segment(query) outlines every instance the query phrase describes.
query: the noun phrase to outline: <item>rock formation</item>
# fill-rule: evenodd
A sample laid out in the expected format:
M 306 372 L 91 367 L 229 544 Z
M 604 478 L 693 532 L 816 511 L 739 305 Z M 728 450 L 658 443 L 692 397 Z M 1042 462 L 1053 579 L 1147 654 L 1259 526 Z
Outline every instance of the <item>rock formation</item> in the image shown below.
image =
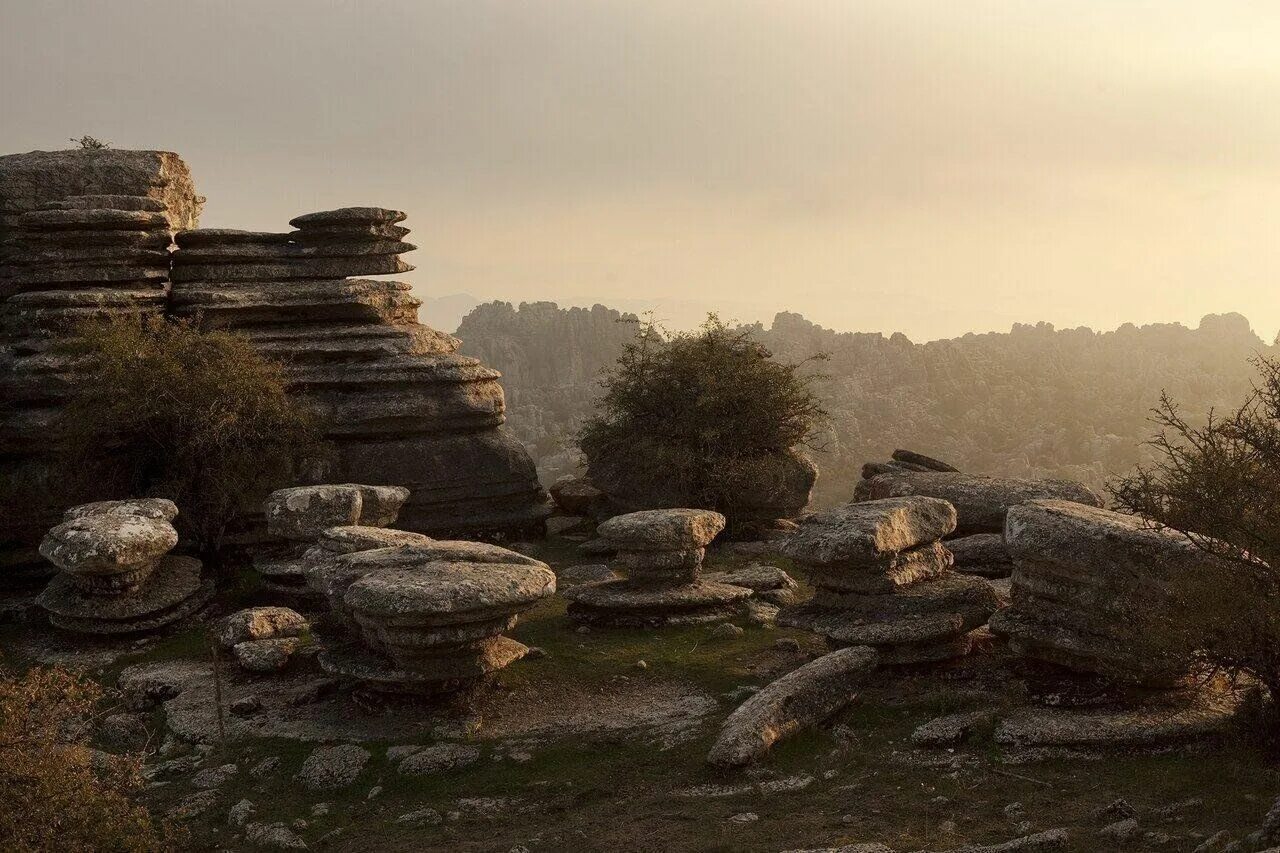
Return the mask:
M 347 276 L 393 274 L 413 269 L 398 256 L 415 248 L 405 241 L 404 213 L 379 208 L 347 208 L 296 217 L 291 234 L 200 229 L 177 234 L 172 311 L 179 316 L 199 316 L 206 327 L 233 329 L 249 337 L 259 351 L 284 362 L 290 389 L 318 413 L 338 456 L 327 478 L 405 484 L 411 491 L 400 520 L 404 527 L 419 532 L 484 534 L 538 529 L 549 508 L 526 451 L 502 430 L 504 401 L 498 373 L 457 352 L 459 341 L 416 322 L 418 301 L 405 283 Z
M 1034 499 L 1062 499 L 1100 507 L 1102 502 L 1098 495 L 1079 483 L 1067 480 L 1000 478 L 966 474 L 944 462 L 912 451 L 895 450 L 890 461 L 866 463 L 862 469 L 862 478 L 855 488 L 855 500 L 869 500 L 915 494 L 940 498 L 953 504 L 957 512 L 957 529 L 946 541 L 954 556 L 954 567 L 957 571 L 992 578 L 1008 577 L 1013 568 L 1002 539 L 1005 516 L 1009 507 Z
M 571 602 L 568 609 L 570 617 L 580 622 L 610 625 L 648 626 L 716 621 L 732 613 L 736 605 L 753 595 L 752 589 L 701 579 L 700 573 L 706 547 L 725 526 L 725 517 L 712 511 L 679 508 L 643 511 L 616 516 L 598 526 L 598 535 L 617 551 L 616 566 L 627 578 L 579 585 L 564 593 Z
M 422 535 L 390 530 L 391 537 L 379 537 L 380 528 L 395 522 L 400 509 L 410 494 L 404 487 L 343 484 L 292 487 L 278 490 L 270 494 L 264 503 L 268 534 L 290 542 L 282 551 L 256 559 L 254 564 L 267 590 L 284 596 L 311 597 L 315 594 L 307 587 L 304 568 L 314 561 L 324 559 L 347 543 L 355 550 L 362 546 L 372 548 L 415 541 L 409 537 L 426 540 Z
M 265 674 L 277 672 L 285 667 L 293 656 L 305 643 L 304 635 L 310 630 L 310 625 L 302 615 L 286 607 L 254 607 L 232 613 L 222 620 L 218 638 L 222 647 L 231 652 L 241 667 L 250 673 Z
M 355 680 L 375 689 L 429 695 L 447 694 L 466 688 L 527 654 L 528 648 L 502 634 L 515 626 L 518 615 L 555 591 L 555 576 L 545 564 L 497 546 L 470 542 L 433 542 L 349 553 L 332 561 L 312 565 L 307 581 L 325 593 L 355 641 L 326 648 L 320 655 L 321 666 L 330 673 Z
M 54 506 L 55 483 L 51 479 L 60 448 L 54 427 L 77 367 L 74 360 L 52 349 L 53 338 L 64 335 L 75 321 L 117 314 L 162 313 L 166 308 L 171 230 L 195 226 L 202 200 L 196 195 L 186 166 L 175 153 L 150 151 L 78 150 L 0 156 L 0 401 L 0 484 L 21 494 L 6 497 L 17 505 L 0 520 L 0 584 L 43 574 L 49 565 L 40 560 L 35 547 L 66 504 Z M 71 503 L 104 495 L 69 495 Z
M 899 664 L 938 660 L 965 655 L 971 648 L 970 632 L 984 624 L 998 605 L 994 592 L 985 581 L 950 572 L 951 554 L 940 540 L 956 528 L 956 510 L 942 499 L 914 496 L 848 504 L 829 512 L 807 516 L 784 547 L 784 554 L 810 567 L 816 595 L 807 603 L 783 609 L 778 618 L 780 624 L 812 631 L 826 636 L 833 645 L 868 645 L 879 651 L 881 664 Z
M 1216 559 L 1173 531 L 1157 530 L 1139 518 L 1067 501 L 1037 500 L 1009 509 L 1005 537 L 1014 562 L 1011 605 L 991 618 L 991 630 L 1008 638 L 1011 650 L 1040 665 L 1032 670 L 1033 682 L 1046 685 L 1032 692 L 1049 697 L 1051 706 L 1004 720 L 996 739 L 1012 745 L 1147 745 L 1198 736 L 1221 729 L 1240 703 L 1236 692 L 1202 680 L 1186 678 L 1194 650 L 1225 628 L 1209 602 L 1241 600 L 1266 594 L 1253 586 L 1257 578 L 1237 566 Z M 1089 707 L 1072 708 L 1077 701 Z
M 855 699 L 863 681 L 876 669 L 878 658 L 874 650 L 866 647 L 850 647 L 833 651 L 794 670 L 766 686 L 749 698 L 731 714 L 724 724 L 708 755 L 707 763 L 720 767 L 738 767 L 754 761 L 765 753 L 778 741 L 823 721 Z
M 157 629 L 194 613 L 212 597 L 213 583 L 202 579 L 199 560 L 167 554 L 179 541 L 171 522 L 178 510 L 171 501 L 161 499 L 96 502 L 70 509 L 40 544 L 40 553 L 61 570 L 36 600 L 47 611 L 52 625 L 74 632 L 101 635 L 129 634 Z

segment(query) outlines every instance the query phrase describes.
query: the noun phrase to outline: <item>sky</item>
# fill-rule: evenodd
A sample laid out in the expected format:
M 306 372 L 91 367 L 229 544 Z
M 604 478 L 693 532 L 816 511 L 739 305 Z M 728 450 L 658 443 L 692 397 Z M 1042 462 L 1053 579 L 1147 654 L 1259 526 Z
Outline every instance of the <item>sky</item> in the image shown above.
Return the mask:
M 645 308 L 680 326 L 708 309 L 747 322 L 789 309 L 836 330 L 904 332 L 917 341 L 1044 321 L 1063 327 L 1178 321 L 1194 326 L 1204 313 L 1241 311 L 1267 341 L 1280 326 L 1280 245 L 1274 224 L 1280 201 L 1280 2 L 1205 0 L 541 0 L 167 0 L 0 0 L 0 153 L 67 147 L 67 138 L 90 134 L 121 147 L 170 149 L 184 156 L 207 203 L 202 225 L 282 231 L 298 213 L 349 205 L 379 205 L 408 211 L 417 270 L 405 277 L 425 299 L 449 296 Z

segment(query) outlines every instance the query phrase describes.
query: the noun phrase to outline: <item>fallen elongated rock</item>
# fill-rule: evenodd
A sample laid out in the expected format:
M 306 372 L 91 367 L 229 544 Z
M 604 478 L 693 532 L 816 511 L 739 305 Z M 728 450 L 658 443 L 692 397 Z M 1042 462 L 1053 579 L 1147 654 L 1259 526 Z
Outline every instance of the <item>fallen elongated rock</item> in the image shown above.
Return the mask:
M 937 459 L 912 451 L 904 449 L 897 449 L 892 454 L 892 459 L 898 462 L 916 465 L 931 470 L 942 472 L 959 472 L 959 469 Z
M 876 668 L 878 655 L 867 647 L 851 647 L 835 651 L 806 664 L 768 685 L 745 701 L 727 720 L 707 758 L 708 763 L 721 767 L 741 766 L 759 758 L 777 742 L 805 728 L 819 723 L 855 699 L 862 682 Z
M 1101 497 L 1081 484 L 1070 480 L 1001 478 L 961 473 L 925 471 L 921 472 L 899 471 L 880 474 L 860 484 L 860 497 L 865 500 L 874 500 L 912 495 L 937 498 L 954 505 L 957 516 L 955 535 L 962 536 L 978 533 L 1000 533 L 1004 527 L 1005 516 L 1009 508 L 1033 500 L 1049 499 L 1071 501 L 1095 507 L 1102 507 Z
M 805 517 L 796 533 L 791 536 L 784 548 L 785 555 L 808 565 L 827 566 L 845 564 L 864 564 L 885 558 L 916 546 L 941 539 L 952 532 L 956 525 L 956 510 L 947 501 L 925 497 L 904 497 L 848 504 L 830 511 Z
M 704 580 L 712 581 L 752 589 L 757 597 L 779 606 L 791 603 L 798 584 L 783 569 L 758 563 L 752 563 L 747 566 L 723 572 L 705 573 L 701 575 Z

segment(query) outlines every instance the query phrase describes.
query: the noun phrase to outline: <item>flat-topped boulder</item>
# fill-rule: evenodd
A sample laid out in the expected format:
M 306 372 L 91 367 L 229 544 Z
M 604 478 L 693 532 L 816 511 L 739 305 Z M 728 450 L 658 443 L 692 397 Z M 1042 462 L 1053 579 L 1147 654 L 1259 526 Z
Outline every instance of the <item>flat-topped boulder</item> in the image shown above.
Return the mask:
M 408 545 L 427 545 L 434 541 L 425 535 L 413 532 L 366 525 L 352 525 L 331 527 L 324 530 L 315 542 L 317 548 L 335 554 L 345 554 L 363 551 Z
M 350 583 L 342 594 L 345 623 L 358 631 L 359 647 L 350 644 L 321 654 L 321 665 L 332 672 L 354 678 L 376 687 L 433 693 L 460 689 L 524 656 L 528 648 L 501 634 L 515 625 L 518 615 L 555 591 L 555 575 L 544 563 L 530 562 L 407 561 L 415 547 L 398 548 L 403 566 L 364 574 Z
M 807 565 L 822 566 L 873 564 L 914 547 L 941 539 L 956 528 L 956 510 L 947 501 L 928 497 L 911 496 L 847 504 L 830 511 L 801 518 L 800 529 L 792 535 L 784 547 L 784 554 Z
M 614 517 L 598 525 L 597 533 L 619 550 L 638 551 L 672 551 L 701 548 L 709 544 L 724 528 L 727 519 L 720 513 L 698 509 L 659 509 L 636 512 Z
M 135 502 L 113 501 L 88 505 L 70 510 L 62 523 L 50 530 L 40 545 L 40 553 L 86 591 L 113 593 L 135 588 L 151 574 L 161 558 L 178 544 L 178 533 L 170 522 L 177 512 L 169 501 L 141 505 Z
M 1187 667 L 1192 649 L 1212 637 L 1215 627 L 1196 599 L 1257 595 L 1246 568 L 1218 559 L 1175 532 L 1157 528 L 1140 518 L 1068 501 L 1035 501 L 1009 509 L 1004 538 L 1014 564 L 1011 606 L 992 620 L 992 629 L 1009 637 L 1011 648 L 1024 655 L 1077 670 L 1137 682 L 1159 682 L 1179 675 Z
M 390 225 L 405 220 L 407 216 L 406 212 L 377 207 L 362 207 L 354 206 L 300 215 L 290 220 L 288 224 L 299 229 L 306 229 L 316 226 L 382 225 Z
M 859 498 L 870 501 L 911 495 L 930 497 L 947 501 L 954 506 L 957 514 L 955 535 L 962 536 L 977 533 L 998 533 L 1003 531 L 1005 516 L 1009 508 L 1029 501 L 1046 499 L 1071 501 L 1100 508 L 1103 502 L 1098 495 L 1078 482 L 1060 479 L 1026 479 L 984 476 L 964 473 L 935 471 L 895 471 L 877 475 L 859 484 Z
M 272 492 L 263 504 L 269 533 L 282 538 L 308 542 L 319 538 L 328 528 L 360 525 L 382 527 L 394 522 L 402 505 L 408 497 L 408 490 L 401 487 L 352 484 L 289 487 Z

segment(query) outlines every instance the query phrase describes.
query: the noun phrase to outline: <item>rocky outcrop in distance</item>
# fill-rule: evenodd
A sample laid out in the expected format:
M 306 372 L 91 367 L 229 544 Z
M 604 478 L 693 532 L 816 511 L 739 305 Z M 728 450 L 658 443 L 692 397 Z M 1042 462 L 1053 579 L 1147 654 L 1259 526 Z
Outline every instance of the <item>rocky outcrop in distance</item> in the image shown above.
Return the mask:
M 769 326 L 754 324 L 755 337 L 782 360 L 798 361 L 823 351 L 831 357 L 817 368 L 829 377 L 815 387 L 833 417 L 832 429 L 817 442 L 825 450 L 812 456 L 822 473 L 814 489 L 814 506 L 828 506 L 849 501 L 865 460 L 886 458 L 893 447 L 921 447 L 962 469 L 1005 477 L 1070 479 L 1099 491 L 1111 474 L 1127 471 L 1148 456 L 1141 444 L 1152 432 L 1148 412 L 1165 389 L 1190 413 L 1235 406 L 1248 392 L 1253 373 L 1247 359 L 1272 351 L 1239 314 L 1207 315 L 1195 329 L 1178 324 L 1124 325 L 1111 332 L 1018 324 L 1005 333 L 972 334 L 918 344 L 901 334 L 836 332 L 784 311 Z M 574 467 L 573 438 L 578 424 L 594 408 L 600 372 L 612 364 L 635 328 L 617 321 L 627 316 L 607 308 L 558 308 L 546 301 L 519 305 L 497 302 L 476 307 L 458 326 L 464 350 L 504 373 L 509 409 L 508 427 L 531 451 L 547 485 Z

